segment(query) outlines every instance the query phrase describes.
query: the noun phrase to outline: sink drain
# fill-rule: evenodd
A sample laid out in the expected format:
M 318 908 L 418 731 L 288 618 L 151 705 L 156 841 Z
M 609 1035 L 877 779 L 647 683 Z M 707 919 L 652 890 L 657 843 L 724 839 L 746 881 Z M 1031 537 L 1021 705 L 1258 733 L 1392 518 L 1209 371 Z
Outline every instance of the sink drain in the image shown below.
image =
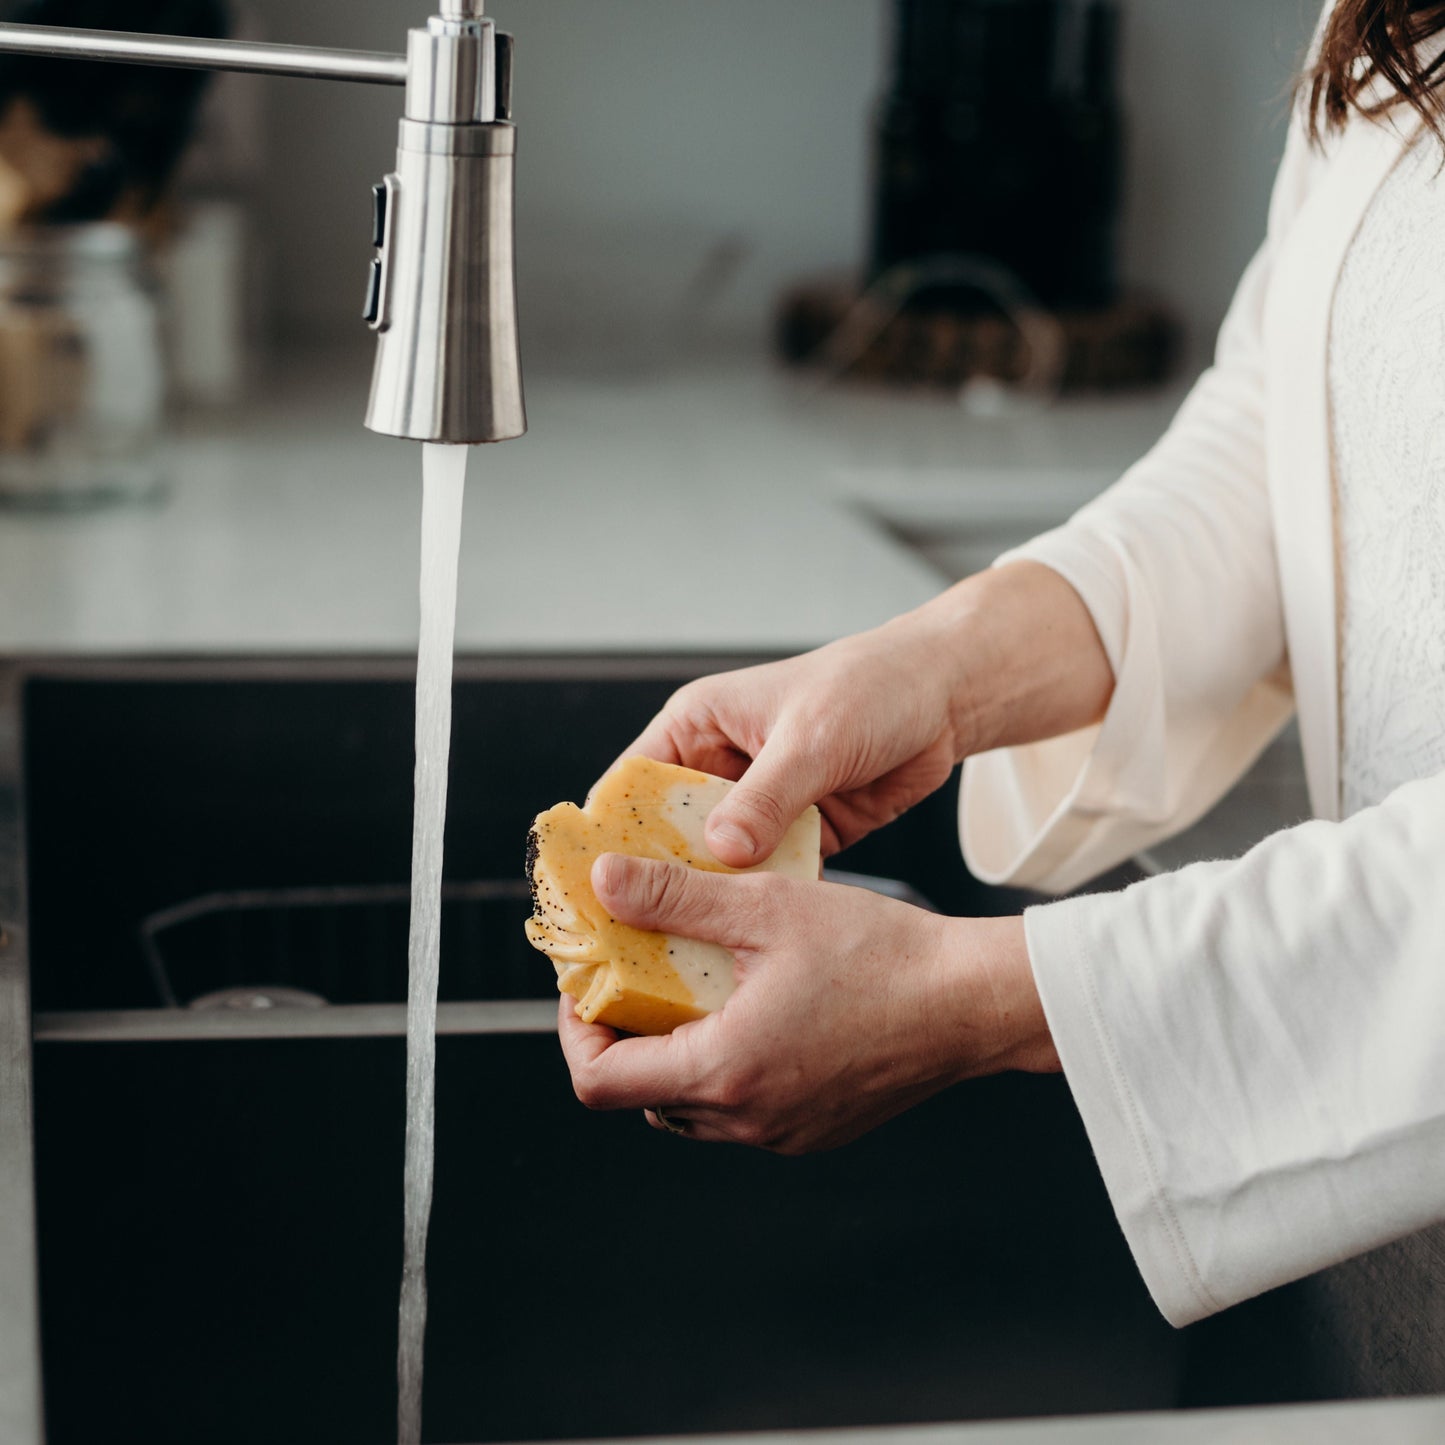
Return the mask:
M 193 1010 L 226 1010 L 252 1012 L 276 1009 L 312 1009 L 328 1007 L 328 1001 L 321 995 L 291 987 L 278 986 L 274 987 L 235 987 L 204 994 L 191 1001 L 186 1007 Z

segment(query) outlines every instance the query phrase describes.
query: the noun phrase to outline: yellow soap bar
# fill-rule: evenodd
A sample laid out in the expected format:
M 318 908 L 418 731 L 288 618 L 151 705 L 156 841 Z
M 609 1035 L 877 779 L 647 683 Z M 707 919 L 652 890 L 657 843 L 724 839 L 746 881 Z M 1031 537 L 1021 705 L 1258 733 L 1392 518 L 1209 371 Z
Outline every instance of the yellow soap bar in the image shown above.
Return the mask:
M 528 940 L 554 962 L 560 991 L 575 998 L 578 1017 L 636 1034 L 662 1034 L 721 1007 L 736 986 L 732 953 L 718 945 L 635 928 L 612 919 L 591 890 L 590 869 L 597 855 L 612 852 L 669 861 L 712 872 L 766 871 L 814 881 L 820 873 L 821 818 L 814 806 L 795 821 L 772 857 L 750 870 L 733 870 L 715 859 L 703 840 L 705 820 L 734 784 L 701 772 L 638 757 L 621 762 L 598 783 L 582 808 L 564 802 L 537 816 L 529 836 L 528 869 L 534 897 L 534 915 L 526 925 Z

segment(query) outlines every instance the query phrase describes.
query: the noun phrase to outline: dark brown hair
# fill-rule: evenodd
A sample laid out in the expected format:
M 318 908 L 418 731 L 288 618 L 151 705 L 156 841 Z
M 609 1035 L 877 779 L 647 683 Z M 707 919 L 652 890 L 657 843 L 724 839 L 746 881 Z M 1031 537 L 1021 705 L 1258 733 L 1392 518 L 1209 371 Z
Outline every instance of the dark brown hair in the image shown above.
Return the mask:
M 1445 0 L 1340 0 L 1324 30 L 1318 56 L 1303 78 L 1302 87 L 1308 87 L 1311 136 L 1318 142 L 1326 132 L 1342 129 L 1352 110 L 1375 116 L 1407 104 L 1445 141 L 1445 99 L 1438 87 L 1445 69 L 1445 51 L 1429 62 L 1422 59 L 1417 48 L 1445 29 Z M 1379 100 L 1366 100 L 1366 92 L 1378 77 L 1388 83 L 1389 91 Z

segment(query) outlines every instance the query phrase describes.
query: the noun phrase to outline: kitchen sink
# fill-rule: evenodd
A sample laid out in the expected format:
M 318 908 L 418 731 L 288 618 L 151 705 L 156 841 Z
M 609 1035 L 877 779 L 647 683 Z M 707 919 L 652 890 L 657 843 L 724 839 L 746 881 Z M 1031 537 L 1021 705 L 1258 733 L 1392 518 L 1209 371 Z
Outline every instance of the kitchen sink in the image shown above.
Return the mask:
M 46 1434 L 51 1442 L 383 1442 L 394 1438 L 394 1361 L 401 1234 L 405 901 L 410 842 L 412 669 L 402 662 L 27 663 L 0 676 L 0 1095 L 0 1436 L 16 1445 L 37 1441 L 35 1292 Z M 437 1091 L 437 1154 L 425 1399 L 428 1439 L 477 1442 L 857 1425 L 1170 1407 L 1192 1397 L 1189 1340 L 1158 1318 L 1131 1263 L 1062 1080 L 1007 1076 L 950 1091 L 845 1150 L 802 1160 L 694 1145 L 649 1130 L 638 1115 L 592 1115 L 576 1103 L 551 1030 L 556 997 L 549 967 L 521 941 L 523 834 L 537 810 L 584 790 L 680 682 L 739 658 L 464 658 L 457 667 Z M 1018 904 L 969 880 L 958 858 L 951 788 L 839 861 L 854 872 L 902 881 L 947 911 L 990 912 Z

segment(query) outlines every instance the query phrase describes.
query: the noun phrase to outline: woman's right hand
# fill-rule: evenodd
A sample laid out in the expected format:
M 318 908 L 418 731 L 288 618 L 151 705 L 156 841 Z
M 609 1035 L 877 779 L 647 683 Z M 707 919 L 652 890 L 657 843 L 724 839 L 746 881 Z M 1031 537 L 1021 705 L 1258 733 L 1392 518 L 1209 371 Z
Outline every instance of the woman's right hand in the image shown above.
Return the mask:
M 792 659 L 700 679 L 680 689 L 623 756 L 638 754 L 738 781 L 707 821 L 706 841 L 718 860 L 741 869 L 769 858 L 794 818 L 815 802 L 823 815 L 823 854 L 830 856 L 894 819 L 942 785 L 958 762 L 974 752 L 1092 721 L 1101 711 L 1113 681 L 1087 614 L 1070 586 L 1047 568 L 1025 561 L 971 579 L 919 609 L 873 630 Z M 1058 686 L 1067 672 L 1077 673 L 1072 689 Z M 1063 654 L 1060 667 L 1045 667 L 1051 653 Z

